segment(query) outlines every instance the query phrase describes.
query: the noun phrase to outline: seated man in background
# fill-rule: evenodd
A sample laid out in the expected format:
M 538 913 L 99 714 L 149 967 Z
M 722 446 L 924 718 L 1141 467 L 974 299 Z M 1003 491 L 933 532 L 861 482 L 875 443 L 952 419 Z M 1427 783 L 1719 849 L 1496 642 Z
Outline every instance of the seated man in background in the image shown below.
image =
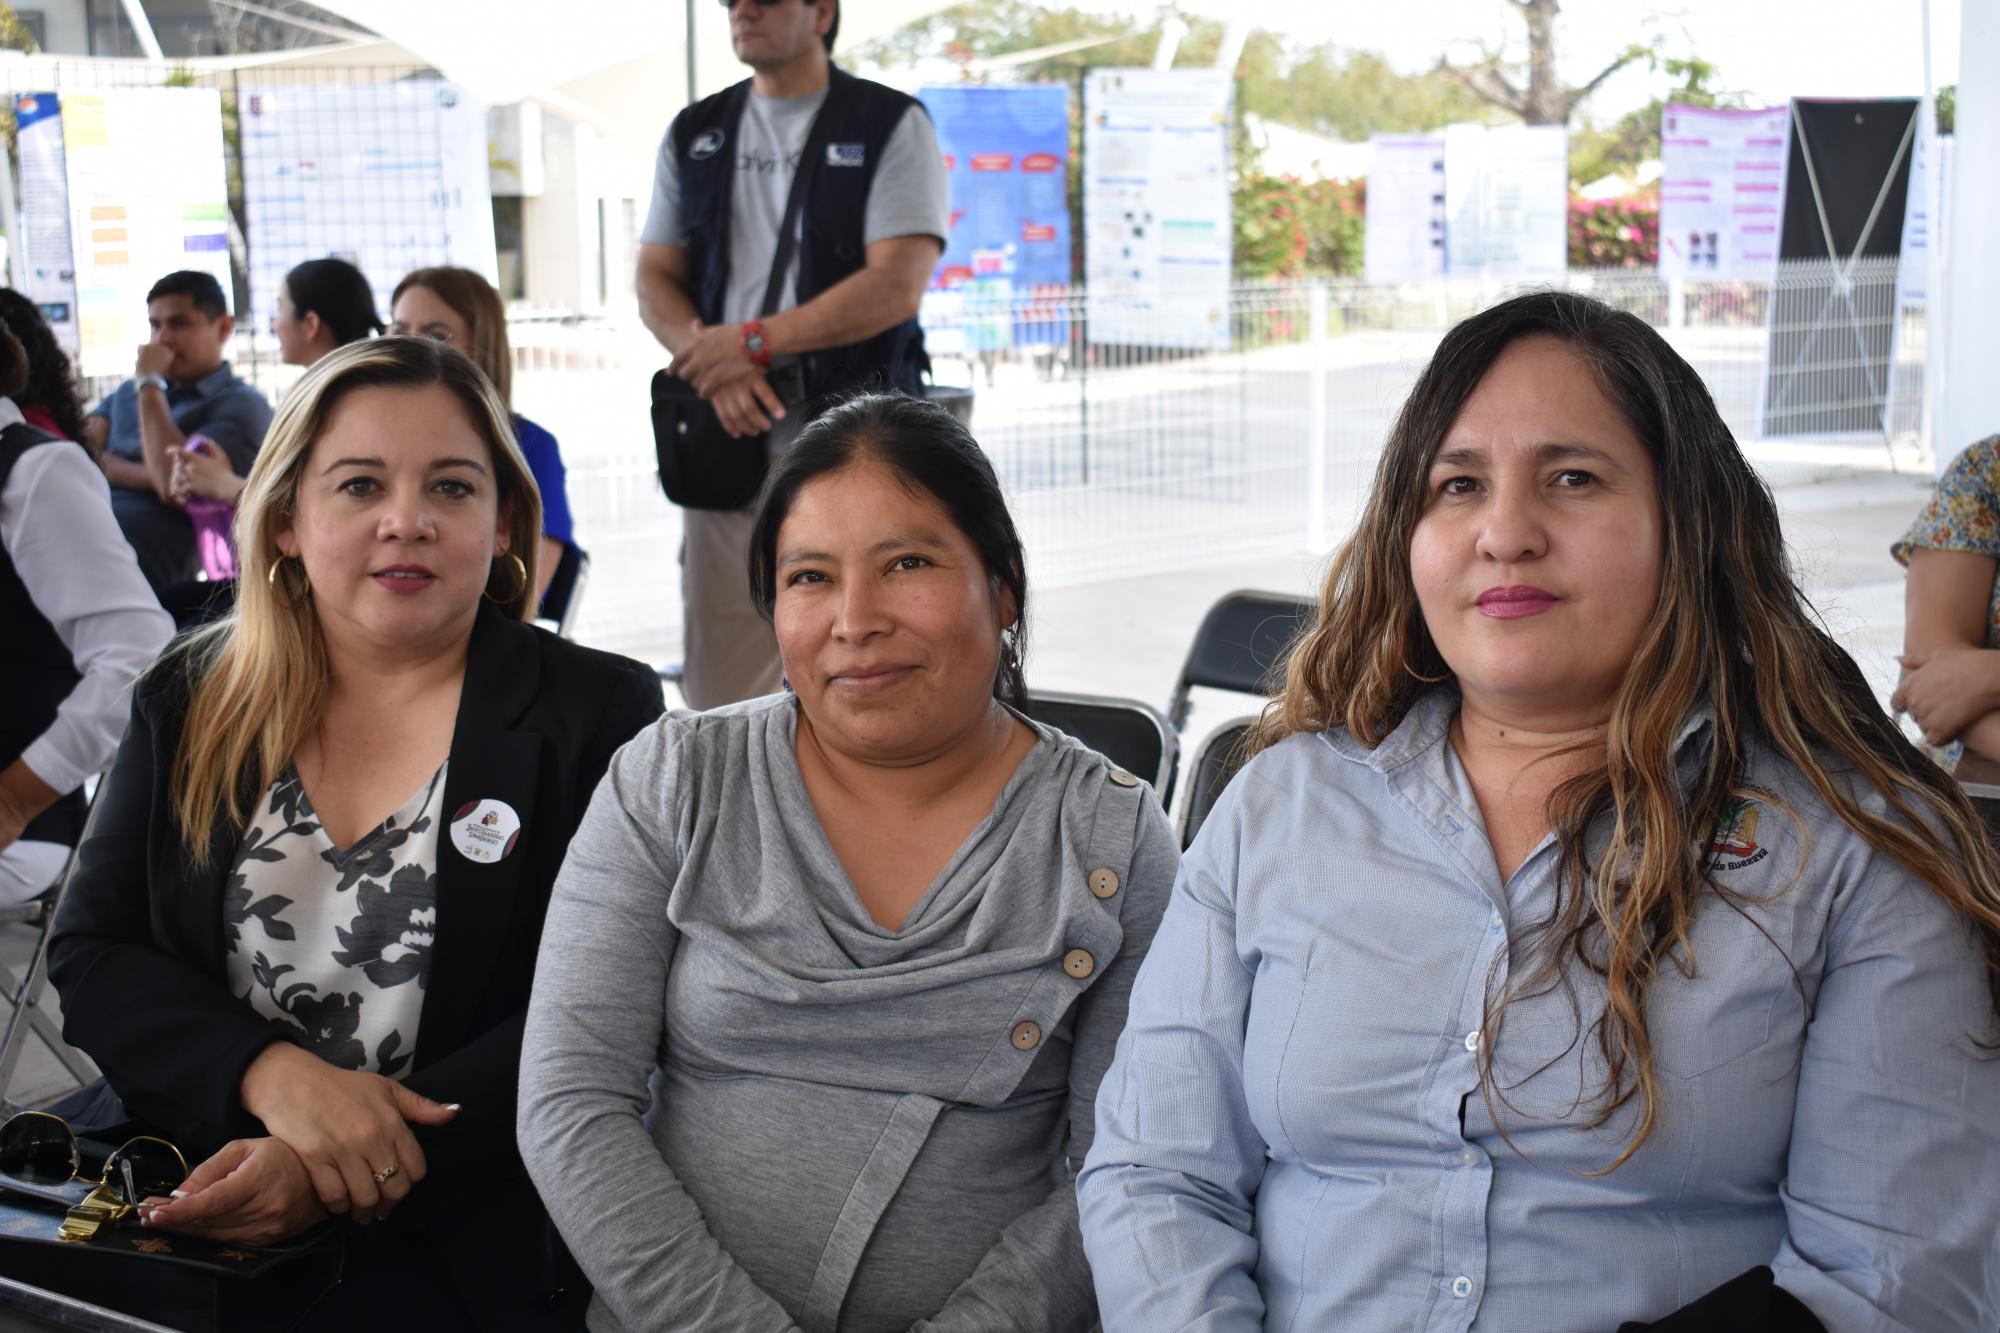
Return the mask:
M 86 442 L 98 453 L 111 487 L 113 509 L 148 581 L 157 593 L 194 577 L 197 557 L 193 527 L 172 491 L 172 460 L 190 436 L 200 433 L 222 450 L 236 474 L 247 475 L 273 414 L 261 393 L 234 375 L 222 352 L 234 328 L 219 282 L 207 273 L 180 270 L 159 280 L 147 295 L 151 339 L 138 349 L 133 376 L 95 407 L 85 421 Z

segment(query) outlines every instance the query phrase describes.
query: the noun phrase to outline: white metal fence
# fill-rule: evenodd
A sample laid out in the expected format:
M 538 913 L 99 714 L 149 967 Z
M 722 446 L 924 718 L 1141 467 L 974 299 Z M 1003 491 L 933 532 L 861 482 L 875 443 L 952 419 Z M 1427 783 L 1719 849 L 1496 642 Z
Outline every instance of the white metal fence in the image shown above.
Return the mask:
M 1351 526 L 1396 409 L 1447 327 L 1509 292 L 1458 285 L 1394 288 L 1331 282 L 1241 285 L 1230 294 L 1230 348 L 1203 351 L 1092 344 L 1083 292 L 1063 290 L 926 311 L 939 382 L 972 390 L 972 426 L 1004 482 L 1030 554 L 1032 580 L 1045 587 L 1331 548 Z M 1770 472 L 1812 466 L 1828 442 L 1910 466 L 1921 409 L 1923 311 L 1897 306 L 1893 263 L 1845 271 L 1821 264 L 1789 267 L 1774 283 L 1690 284 L 1677 292 L 1648 271 L 1576 271 L 1566 283 L 1653 323 L 1702 376 L 1732 429 Z M 647 378 L 665 356 L 633 319 L 582 322 L 525 320 L 514 323 L 517 405 L 560 437 L 579 538 L 594 560 L 577 632 L 590 643 L 662 662 L 679 656 L 678 515 L 657 488 L 646 408 Z

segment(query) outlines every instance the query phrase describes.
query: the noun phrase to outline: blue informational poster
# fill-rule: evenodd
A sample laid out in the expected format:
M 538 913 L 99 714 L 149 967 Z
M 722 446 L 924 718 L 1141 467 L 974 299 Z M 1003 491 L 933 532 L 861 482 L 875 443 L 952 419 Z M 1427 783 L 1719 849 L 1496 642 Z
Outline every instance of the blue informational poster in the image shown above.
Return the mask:
M 1065 83 L 1007 87 L 956 86 L 923 88 L 918 95 L 932 116 L 950 184 L 951 222 L 947 244 L 932 281 L 932 309 L 953 308 L 949 340 L 963 339 L 963 348 L 931 348 L 948 354 L 1068 340 L 1064 321 L 1029 317 L 1033 298 L 1069 288 L 1072 258 L 1068 197 L 1070 90 Z M 991 310 L 992 318 L 981 318 L 980 308 Z

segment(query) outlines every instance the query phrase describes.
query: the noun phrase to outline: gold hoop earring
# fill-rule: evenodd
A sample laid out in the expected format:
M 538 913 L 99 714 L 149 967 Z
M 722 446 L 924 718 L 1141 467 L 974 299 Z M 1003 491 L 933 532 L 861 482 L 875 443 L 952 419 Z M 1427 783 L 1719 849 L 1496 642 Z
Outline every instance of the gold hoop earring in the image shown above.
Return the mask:
M 309 598 L 311 591 L 309 576 L 304 569 L 303 562 L 296 557 L 280 552 L 273 561 L 267 573 L 267 585 L 275 590 L 279 588 L 279 574 L 286 560 L 295 560 L 299 565 L 300 587 L 294 595 L 287 579 L 285 588 L 286 604 L 294 608 L 302 604 Z
M 524 561 L 514 552 L 507 552 L 501 557 L 496 557 L 496 565 L 502 558 L 511 563 L 517 576 L 513 590 L 503 596 L 495 597 L 489 588 L 484 595 L 499 603 L 504 604 L 515 600 L 528 590 L 529 576 Z

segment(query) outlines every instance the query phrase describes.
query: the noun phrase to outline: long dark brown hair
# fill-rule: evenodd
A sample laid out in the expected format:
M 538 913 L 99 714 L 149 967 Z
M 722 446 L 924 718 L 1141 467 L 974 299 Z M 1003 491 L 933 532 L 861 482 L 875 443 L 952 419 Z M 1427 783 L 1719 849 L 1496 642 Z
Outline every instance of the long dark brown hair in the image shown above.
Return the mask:
M 1560 851 L 1555 902 L 1546 918 L 1523 931 L 1509 983 L 1489 989 L 1484 1030 L 1501 1034 L 1508 1004 L 1562 988 L 1573 1001 L 1575 968 L 1600 978 L 1607 994 L 1603 1012 L 1583 1019 L 1609 1070 L 1589 1104 L 1595 1129 L 1636 1099 L 1636 1132 L 1607 1171 L 1625 1162 L 1653 1132 L 1660 1095 L 1646 1008 L 1654 983 L 1668 967 L 1693 976 L 1698 965 L 1689 937 L 1696 913 L 1715 899 L 1740 909 L 1749 901 L 1709 877 L 1707 848 L 1733 802 L 1752 795 L 1742 777 L 1751 732 L 1795 766 L 1823 802 L 1866 843 L 1908 868 L 1960 916 L 1988 965 L 1995 1011 L 2000 1011 L 2000 870 L 1977 815 L 1956 782 L 1916 750 L 1882 709 L 1857 664 L 1826 633 L 1791 573 L 1775 501 L 1741 453 L 1697 373 L 1645 322 L 1580 295 L 1542 291 L 1509 300 L 1456 326 L 1418 379 L 1391 432 L 1358 528 L 1334 558 L 1322 591 L 1320 617 L 1289 658 L 1285 690 L 1263 715 L 1250 747 L 1259 750 L 1292 733 L 1342 727 L 1371 748 L 1391 733 L 1430 684 L 1451 672 L 1424 625 L 1411 574 L 1411 539 L 1425 507 L 1431 464 L 1454 420 L 1501 353 L 1521 338 L 1552 337 L 1572 348 L 1651 454 L 1658 480 L 1663 529 L 1661 596 L 1610 709 L 1602 764 L 1558 786 L 1548 804 Z M 1684 782 L 1673 754 L 1683 724 L 1704 704 L 1714 716 L 1705 766 Z M 1891 816 L 1871 814 L 1849 792 L 1851 778 L 1880 794 Z M 1595 861 L 1586 853 L 1585 831 L 1602 820 L 1611 836 Z M 1480 1051 L 1482 1090 L 1494 1097 L 1493 1041 Z

